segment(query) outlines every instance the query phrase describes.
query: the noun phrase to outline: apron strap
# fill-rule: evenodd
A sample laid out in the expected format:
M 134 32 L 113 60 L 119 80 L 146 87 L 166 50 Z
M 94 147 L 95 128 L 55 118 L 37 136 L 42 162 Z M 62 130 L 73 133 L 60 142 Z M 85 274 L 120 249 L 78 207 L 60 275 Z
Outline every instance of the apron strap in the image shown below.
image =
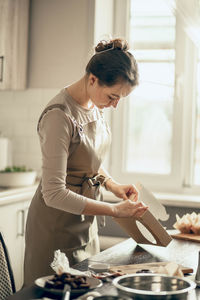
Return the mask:
M 40 116 L 39 120 L 38 121 L 37 127 L 37 131 L 39 131 L 39 124 L 43 116 L 47 111 L 55 108 L 59 108 L 64 111 L 65 111 L 66 107 L 64 105 L 60 104 L 54 104 L 52 105 L 51 105 L 45 108 Z

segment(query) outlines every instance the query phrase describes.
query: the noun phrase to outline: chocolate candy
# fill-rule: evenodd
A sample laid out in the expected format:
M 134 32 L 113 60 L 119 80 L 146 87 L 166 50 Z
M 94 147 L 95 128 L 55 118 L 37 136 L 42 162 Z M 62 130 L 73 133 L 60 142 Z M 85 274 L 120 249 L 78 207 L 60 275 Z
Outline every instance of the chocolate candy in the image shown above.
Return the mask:
M 45 288 L 52 289 L 64 289 L 65 284 L 68 284 L 71 288 L 71 290 L 76 289 L 89 289 L 89 283 L 87 282 L 87 278 L 86 276 L 78 275 L 73 275 L 69 273 L 62 273 L 61 275 L 55 274 L 51 280 L 47 280 L 45 284 Z

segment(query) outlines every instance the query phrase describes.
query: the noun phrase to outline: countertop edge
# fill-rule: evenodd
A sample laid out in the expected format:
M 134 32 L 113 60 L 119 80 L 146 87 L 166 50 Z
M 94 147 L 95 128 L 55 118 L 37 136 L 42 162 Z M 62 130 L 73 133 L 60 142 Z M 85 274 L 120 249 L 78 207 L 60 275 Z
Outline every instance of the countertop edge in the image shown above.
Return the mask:
M 0 206 L 8 205 L 13 203 L 22 201 L 31 200 L 37 188 L 38 184 L 39 183 L 35 183 L 35 184 L 30 186 L 24 187 L 15 188 L 3 189 L 3 191 L 0 191 Z

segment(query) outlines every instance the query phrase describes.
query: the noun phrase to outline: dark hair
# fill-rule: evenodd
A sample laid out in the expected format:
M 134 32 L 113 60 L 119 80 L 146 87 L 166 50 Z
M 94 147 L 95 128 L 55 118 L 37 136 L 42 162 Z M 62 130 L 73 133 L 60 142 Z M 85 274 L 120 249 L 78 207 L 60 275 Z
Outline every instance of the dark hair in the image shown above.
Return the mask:
M 121 80 L 127 82 L 132 86 L 138 85 L 138 70 L 137 63 L 133 55 L 129 51 L 129 46 L 126 40 L 117 38 L 110 41 L 101 41 L 95 48 L 95 53 L 92 57 L 88 63 L 86 67 L 86 73 L 89 74 L 91 73 L 96 76 L 99 80 L 99 84 L 102 85 L 111 86 L 117 83 Z

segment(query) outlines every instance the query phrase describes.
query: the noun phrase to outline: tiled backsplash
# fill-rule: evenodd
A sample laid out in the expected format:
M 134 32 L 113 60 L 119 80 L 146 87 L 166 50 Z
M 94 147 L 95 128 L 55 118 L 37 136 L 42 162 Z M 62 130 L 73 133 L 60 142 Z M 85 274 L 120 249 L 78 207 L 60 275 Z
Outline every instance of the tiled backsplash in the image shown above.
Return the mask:
M 37 171 L 39 176 L 41 173 L 41 156 L 39 142 L 36 129 L 38 119 L 42 111 L 45 106 L 59 91 L 59 89 L 29 89 L 21 91 L 0 91 L 0 132 L 11 140 L 12 144 L 12 150 L 13 164 L 18 165 L 24 165 Z

